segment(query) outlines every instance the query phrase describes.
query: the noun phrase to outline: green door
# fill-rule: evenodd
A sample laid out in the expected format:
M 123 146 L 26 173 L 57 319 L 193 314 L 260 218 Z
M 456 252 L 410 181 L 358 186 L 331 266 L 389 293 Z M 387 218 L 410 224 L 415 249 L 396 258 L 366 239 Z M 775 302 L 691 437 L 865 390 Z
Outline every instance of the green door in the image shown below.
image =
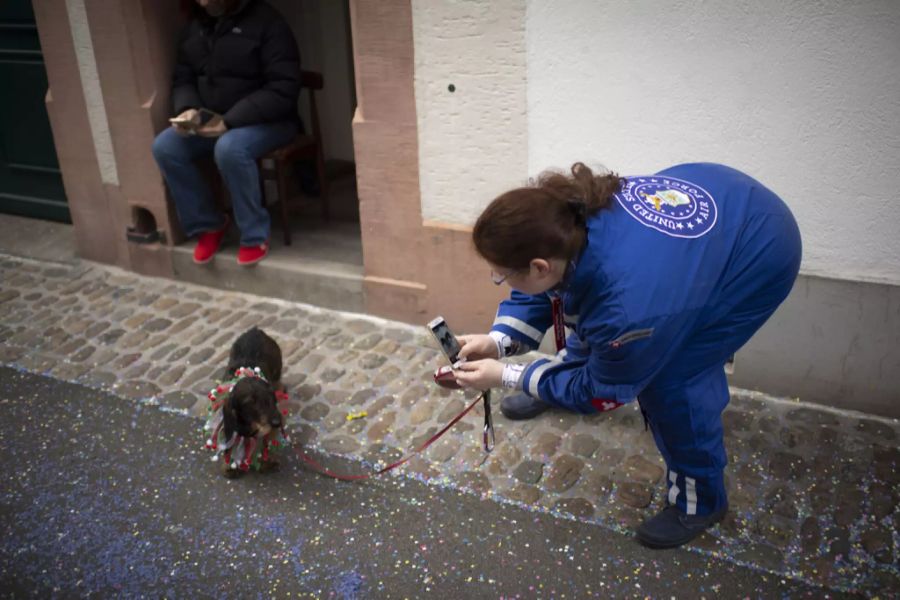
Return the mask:
M 0 0 L 0 212 L 68 222 L 70 218 L 45 102 L 48 85 L 37 29 L 30 0 Z M 61 3 L 58 10 L 65 10 Z

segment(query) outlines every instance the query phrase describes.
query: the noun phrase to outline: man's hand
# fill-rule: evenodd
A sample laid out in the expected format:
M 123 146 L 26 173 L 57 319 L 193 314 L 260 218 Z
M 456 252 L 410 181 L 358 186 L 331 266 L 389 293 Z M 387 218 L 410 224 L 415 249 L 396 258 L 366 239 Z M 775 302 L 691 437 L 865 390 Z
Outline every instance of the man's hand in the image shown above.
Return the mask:
M 457 383 L 462 386 L 482 390 L 501 387 L 502 383 L 502 375 L 504 367 L 504 363 L 493 359 L 484 359 L 460 363 L 454 372 Z
M 217 116 L 212 119 L 204 125 L 196 129 L 196 134 L 205 137 L 218 137 L 224 134 L 228 130 L 222 118 Z
M 183 123 L 172 123 L 172 126 L 178 134 L 185 136 L 192 134 L 193 131 L 200 122 L 200 114 L 198 110 L 192 108 L 186 110 L 174 118 L 175 120 L 188 122 L 191 124 Z
M 468 360 L 493 359 L 499 358 L 496 342 L 489 335 L 481 334 L 475 335 L 466 335 L 458 336 L 457 339 L 461 345 L 461 349 L 459 353 L 459 359 L 464 358 Z

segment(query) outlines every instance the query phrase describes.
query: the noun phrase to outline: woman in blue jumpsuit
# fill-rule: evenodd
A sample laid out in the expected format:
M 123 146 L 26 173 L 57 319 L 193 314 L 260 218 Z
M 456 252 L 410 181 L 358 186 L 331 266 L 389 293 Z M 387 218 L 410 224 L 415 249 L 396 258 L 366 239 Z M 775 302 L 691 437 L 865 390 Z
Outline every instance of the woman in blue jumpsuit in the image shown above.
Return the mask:
M 510 298 L 501 303 L 489 335 L 461 336 L 463 361 L 456 373 L 458 383 L 475 388 L 504 387 L 521 392 L 505 398 L 501 408 L 510 418 L 531 418 L 551 405 L 583 413 L 601 412 L 637 400 L 667 466 L 667 507 L 637 528 L 638 540 L 650 547 L 664 548 L 682 545 L 725 516 L 728 506 L 723 474 L 726 463 L 721 414 L 729 399 L 724 363 L 762 326 L 788 294 L 796 278 L 801 258 L 800 232 L 791 213 L 782 200 L 756 180 L 730 167 L 707 163 L 683 164 L 649 175 L 620 178 L 613 174 L 598 175 L 579 162 L 569 175 L 547 172 L 527 187 L 512 190 L 495 199 L 479 217 L 472 235 L 478 253 L 489 263 L 495 284 L 506 282 L 513 290 Z M 504 364 L 494 359 L 535 349 L 552 324 L 556 333 L 558 355 L 522 365 Z

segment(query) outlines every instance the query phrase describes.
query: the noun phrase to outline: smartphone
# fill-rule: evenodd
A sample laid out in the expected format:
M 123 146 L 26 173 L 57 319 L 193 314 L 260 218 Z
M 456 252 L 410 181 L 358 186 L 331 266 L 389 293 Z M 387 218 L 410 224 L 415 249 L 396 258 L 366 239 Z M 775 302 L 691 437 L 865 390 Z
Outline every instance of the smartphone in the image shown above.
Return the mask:
M 170 123 L 192 130 L 200 127 L 206 124 L 215 117 L 220 116 L 216 113 L 208 109 L 202 108 L 198 109 L 199 117 L 199 123 L 185 118 L 174 117 L 169 119 Z
M 210 121 L 214 118 L 222 116 L 211 110 L 204 108 L 199 108 L 200 118 L 200 126 L 206 125 Z
M 459 353 L 461 348 L 454 334 L 452 333 L 443 317 L 439 316 L 429 322 L 427 326 L 438 342 L 442 350 L 447 357 L 451 364 L 455 364 L 459 359 Z

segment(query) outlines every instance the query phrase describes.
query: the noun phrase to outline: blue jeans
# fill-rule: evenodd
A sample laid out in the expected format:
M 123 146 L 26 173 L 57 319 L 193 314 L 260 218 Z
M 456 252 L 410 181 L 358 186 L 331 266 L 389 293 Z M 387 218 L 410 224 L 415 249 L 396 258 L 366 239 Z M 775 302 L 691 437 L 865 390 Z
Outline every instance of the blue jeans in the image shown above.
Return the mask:
M 254 125 L 229 130 L 217 139 L 198 136 L 181 136 L 171 127 L 164 130 L 154 140 L 152 151 L 170 191 L 183 229 L 189 237 L 222 228 L 225 218 L 216 207 L 209 187 L 194 162 L 198 158 L 212 155 L 229 192 L 236 221 L 241 234 L 240 243 L 245 246 L 260 245 L 270 237 L 270 218 L 262 200 L 257 159 L 268 152 L 289 142 L 297 134 L 297 126 L 292 121 Z

